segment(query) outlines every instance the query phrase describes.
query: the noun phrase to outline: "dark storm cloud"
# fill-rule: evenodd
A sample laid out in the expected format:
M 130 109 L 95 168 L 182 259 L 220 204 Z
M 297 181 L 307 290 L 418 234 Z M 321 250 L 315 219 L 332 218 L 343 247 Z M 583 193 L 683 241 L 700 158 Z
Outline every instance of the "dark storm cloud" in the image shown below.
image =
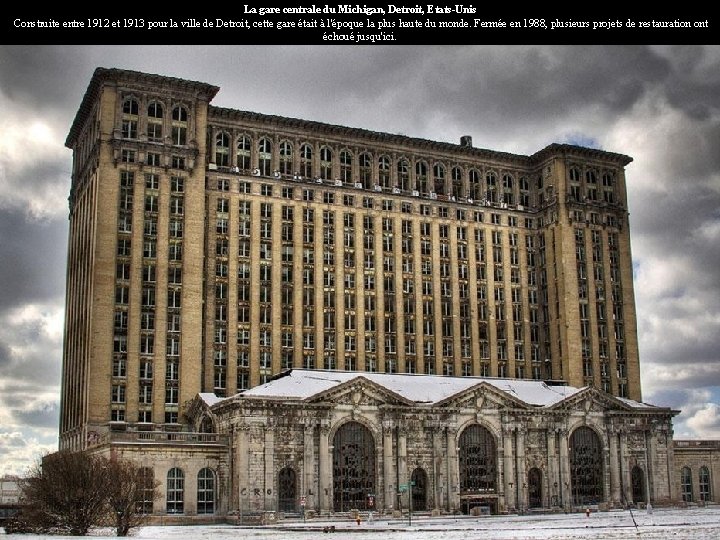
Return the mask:
M 0 48 L 0 70 L 1 90 L 10 100 L 27 105 L 39 110 L 55 109 L 62 115 L 65 109 L 77 104 L 79 100 L 77 93 L 68 92 L 88 83 L 71 75 L 80 67 L 85 64 L 86 48 L 80 47 L 60 47 L 56 46 L 42 47 L 4 46 Z
M 720 110 L 720 59 L 714 55 L 709 47 L 697 46 L 676 46 L 668 49 L 667 56 L 673 64 L 673 75 L 665 89 L 669 102 L 692 118 L 698 120 L 704 120 Z
M 67 217 L 41 221 L 30 220 L 20 211 L 0 211 L 0 251 L 3 261 L 0 265 L 0 313 L 10 308 L 29 302 L 61 301 L 64 294 L 65 261 L 67 240 Z

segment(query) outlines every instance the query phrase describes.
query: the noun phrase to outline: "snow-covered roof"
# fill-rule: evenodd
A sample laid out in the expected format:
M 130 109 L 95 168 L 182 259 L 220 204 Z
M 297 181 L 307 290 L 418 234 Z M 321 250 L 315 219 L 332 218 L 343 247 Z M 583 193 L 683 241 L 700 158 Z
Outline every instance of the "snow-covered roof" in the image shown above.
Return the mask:
M 653 405 L 628 399 L 628 398 L 619 397 L 615 399 L 617 399 L 626 405 L 633 408 L 658 408 L 654 405 Z
M 364 378 L 410 401 L 429 405 L 436 404 L 484 382 L 513 397 L 533 406 L 549 406 L 561 401 L 581 390 L 568 386 L 550 386 L 541 381 L 484 377 L 458 377 L 410 374 L 398 374 L 295 369 L 266 383 L 245 391 L 242 395 L 246 397 L 263 397 L 305 400 L 355 378 Z
M 217 396 L 213 393 L 199 393 L 198 396 L 210 407 L 223 400 L 224 399 Z

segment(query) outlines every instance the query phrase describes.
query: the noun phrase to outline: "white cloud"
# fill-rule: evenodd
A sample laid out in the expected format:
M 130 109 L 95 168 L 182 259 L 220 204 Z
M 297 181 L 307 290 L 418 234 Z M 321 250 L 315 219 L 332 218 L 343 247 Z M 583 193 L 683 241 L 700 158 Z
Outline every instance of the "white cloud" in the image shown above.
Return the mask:
M 3 119 L 0 125 L 0 208 L 21 208 L 31 218 L 40 219 L 58 216 L 67 211 L 66 203 L 69 186 L 71 152 L 63 146 L 63 138 L 59 127 L 53 125 L 36 111 L 25 105 L 18 105 L 0 91 L 0 108 L 3 112 Z
M 720 438 L 720 406 L 716 403 L 710 403 L 706 402 L 701 405 L 699 409 L 695 411 L 693 415 L 686 420 L 686 424 L 692 429 L 697 437 L 708 438 Z

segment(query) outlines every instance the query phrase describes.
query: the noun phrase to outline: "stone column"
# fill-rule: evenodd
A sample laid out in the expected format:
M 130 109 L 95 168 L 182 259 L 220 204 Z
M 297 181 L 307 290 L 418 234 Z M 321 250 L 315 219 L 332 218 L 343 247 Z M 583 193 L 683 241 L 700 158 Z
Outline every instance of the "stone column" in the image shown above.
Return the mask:
M 318 495 L 321 513 L 329 513 L 331 509 L 332 491 L 332 486 L 331 465 L 332 457 L 329 446 L 329 428 L 325 426 L 321 426 L 319 436 L 319 491 Z
M 239 509 L 241 513 L 246 512 L 248 508 L 249 498 L 251 491 L 249 484 L 248 471 L 248 451 L 248 430 L 246 426 L 238 426 L 236 429 L 236 444 L 237 448 L 236 461 L 236 474 L 237 482 L 236 487 L 239 499 Z
M 507 510 L 512 510 L 517 506 L 515 494 L 516 482 L 513 464 L 513 446 L 512 441 L 514 428 L 509 427 L 503 427 L 504 459 L 504 485 L 506 506 Z
M 633 501 L 631 489 L 631 480 L 629 462 L 629 457 L 627 449 L 627 432 L 621 430 L 620 435 L 620 451 L 621 473 L 621 481 L 624 488 L 624 497 L 625 501 Z
M 450 509 L 458 509 L 460 505 L 459 496 L 459 480 L 458 475 L 459 469 L 457 449 L 457 429 L 447 428 L 446 432 L 447 434 L 446 446 L 447 450 L 447 460 L 448 498 L 448 502 Z
M 569 444 L 568 431 L 562 428 L 559 432 L 560 437 L 559 443 L 560 447 L 559 458 L 559 469 L 561 472 L 560 477 L 561 479 L 559 483 L 560 497 L 563 507 L 566 508 L 570 507 L 572 503 L 570 469 L 569 456 Z
M 395 480 L 393 476 L 393 437 L 391 424 L 388 422 L 384 422 L 383 431 L 383 459 L 384 481 L 384 505 L 385 509 L 390 510 L 394 509 L 395 505 L 395 490 L 396 492 Z
M 442 448 L 442 430 L 438 427 L 432 428 L 433 452 L 433 472 L 434 500 L 434 508 L 441 510 L 444 508 L 444 502 L 443 498 L 444 490 L 444 476 L 442 466 L 442 457 L 443 453 Z
M 653 428 L 646 434 L 647 454 L 648 461 L 646 475 L 648 486 L 648 497 L 650 502 L 653 503 L 657 502 L 658 496 L 656 482 L 654 481 L 656 468 L 655 466 L 654 459 L 657 455 L 657 432 L 655 428 Z
M 559 481 L 557 473 L 557 461 L 555 439 L 555 432 L 554 427 L 550 427 L 546 432 L 547 446 L 547 468 L 548 472 L 547 477 L 547 482 L 545 498 L 545 504 L 548 506 L 557 505 L 559 500 L 559 492 L 558 491 Z
M 304 434 L 303 476 L 304 480 L 302 487 L 302 491 L 300 495 L 306 497 L 306 509 L 315 508 L 317 503 L 317 499 L 315 495 L 317 489 L 315 479 L 314 435 L 315 429 L 314 425 L 305 425 Z
M 612 506 L 622 506 L 621 500 L 620 469 L 618 453 L 617 435 L 615 426 L 608 426 L 608 438 L 610 469 L 610 502 Z
M 263 495 L 264 499 L 264 510 L 277 510 L 277 500 L 274 488 L 275 473 L 274 458 L 275 453 L 274 446 L 274 431 L 272 427 L 266 427 L 264 435 L 264 491 Z
M 519 427 L 516 432 L 517 436 L 517 448 L 516 452 L 517 472 L 516 480 L 520 499 L 518 503 L 520 511 L 526 510 L 528 507 L 528 500 L 527 496 L 528 492 L 527 483 L 526 465 L 525 460 L 525 445 L 526 427 Z
M 404 501 L 404 505 L 408 503 L 412 493 L 412 487 L 409 485 L 410 479 L 408 472 L 407 461 L 407 432 L 402 429 L 398 433 L 398 467 L 399 483 L 408 485 L 408 494 L 407 501 Z

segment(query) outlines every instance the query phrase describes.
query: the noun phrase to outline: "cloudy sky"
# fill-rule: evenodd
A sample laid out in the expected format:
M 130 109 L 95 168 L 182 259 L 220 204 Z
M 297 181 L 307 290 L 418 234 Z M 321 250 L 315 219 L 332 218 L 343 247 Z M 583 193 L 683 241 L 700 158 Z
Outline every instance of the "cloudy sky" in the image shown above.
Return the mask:
M 627 154 L 635 159 L 627 168 L 644 401 L 683 410 L 675 423 L 676 437 L 720 437 L 720 47 L 675 46 L 657 47 L 343 47 L 127 47 L 123 46 L 13 47 L 0 47 L 0 409 L 0 473 L 23 472 L 39 453 L 56 448 L 58 419 L 71 153 L 62 145 L 93 71 L 98 66 L 139 70 L 212 83 L 222 88 L 213 103 L 222 106 L 320 121 L 456 143 L 461 135 L 471 134 L 475 146 L 523 154 L 532 153 L 553 142 L 571 142 Z

